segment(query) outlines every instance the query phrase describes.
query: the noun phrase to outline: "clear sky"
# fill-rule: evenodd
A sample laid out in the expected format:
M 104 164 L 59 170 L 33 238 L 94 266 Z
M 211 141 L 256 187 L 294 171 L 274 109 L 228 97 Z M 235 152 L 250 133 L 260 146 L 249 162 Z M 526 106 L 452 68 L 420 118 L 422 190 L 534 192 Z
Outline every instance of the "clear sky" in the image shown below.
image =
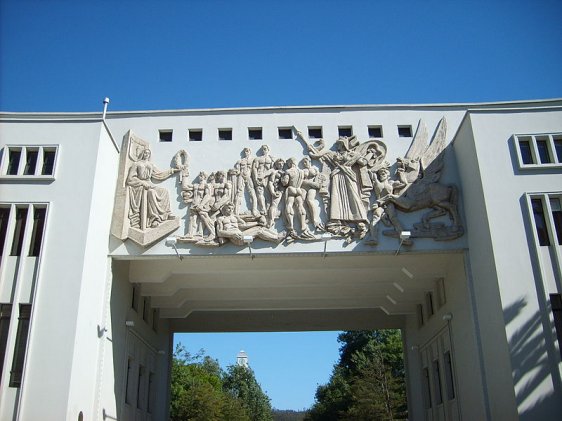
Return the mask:
M 104 96 L 112 98 L 109 110 L 130 110 L 290 105 L 430 103 L 497 101 L 562 97 L 562 1 L 525 0 L 439 1 L 364 0 L 328 1 L 212 1 L 16 0 L 0 0 L 0 111 L 101 111 Z M 181 339 L 193 353 L 203 347 L 224 366 L 233 363 L 238 350 L 245 348 L 259 380 L 277 408 L 298 409 L 312 405 L 316 384 L 326 382 L 337 356 L 336 332 L 319 334 L 191 335 Z M 297 364 L 288 361 L 294 354 Z

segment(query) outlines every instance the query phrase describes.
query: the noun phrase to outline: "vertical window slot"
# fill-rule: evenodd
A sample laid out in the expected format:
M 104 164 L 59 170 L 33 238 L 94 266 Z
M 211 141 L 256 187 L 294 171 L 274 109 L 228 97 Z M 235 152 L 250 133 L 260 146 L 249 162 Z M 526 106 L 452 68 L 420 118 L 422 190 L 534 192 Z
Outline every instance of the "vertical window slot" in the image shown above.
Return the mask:
M 39 256 L 41 248 L 43 237 L 44 228 L 45 220 L 46 208 L 42 208 L 34 207 L 33 227 L 29 251 L 29 256 Z
M 11 253 L 9 253 L 13 256 L 20 256 L 23 243 L 24 239 L 25 228 L 27 219 L 28 207 L 20 207 L 16 209 L 16 222 L 15 227 L 12 244 Z
M 43 164 L 42 168 L 41 175 L 53 175 L 54 164 L 55 160 L 55 150 L 51 150 L 45 149 L 43 151 Z
M 15 346 L 9 385 L 11 387 L 20 387 L 21 383 L 28 336 L 29 324 L 31 312 L 31 304 L 19 304 L 19 315 Z
M 20 163 L 21 155 L 21 149 L 9 149 L 8 156 L 8 165 L 6 173 L 8 175 L 17 175 L 18 173 Z
M 26 161 L 24 169 L 24 175 L 34 175 L 36 170 L 38 155 L 38 150 L 34 149 L 26 149 Z
M 540 198 L 531 199 L 532 209 L 534 217 L 536 230 L 539 241 L 539 246 L 549 246 L 550 242 L 547 229 L 546 220 L 544 212 L 543 203 Z
M 9 223 L 10 207 L 0 207 L 0 262 L 4 252 L 4 248 L 6 240 L 7 235 L 8 221 Z
M 3 364 L 5 357 L 6 352 L 10 321 L 11 317 L 12 308 L 12 304 L 6 303 L 4 304 L 0 304 L 0 377 L 2 376 Z

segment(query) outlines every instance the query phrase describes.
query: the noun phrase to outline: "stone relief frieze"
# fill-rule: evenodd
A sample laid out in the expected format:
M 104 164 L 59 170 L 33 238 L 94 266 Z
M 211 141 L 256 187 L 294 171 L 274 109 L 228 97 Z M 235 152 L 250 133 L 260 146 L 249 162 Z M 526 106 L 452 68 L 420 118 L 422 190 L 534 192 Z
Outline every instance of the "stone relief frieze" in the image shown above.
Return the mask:
M 355 136 L 338 138 L 330 149 L 321 138 L 311 142 L 297 128 L 293 128 L 294 139 L 303 145 L 306 155 L 298 159 L 294 157 L 283 158 L 272 156 L 269 145 L 263 144 L 254 157 L 250 148 L 244 148 L 240 157 L 231 168 L 211 172 L 201 171 L 194 179 L 190 179 L 188 152 L 181 149 L 173 158 L 176 167 L 160 171 L 151 161 L 150 145 L 130 132 L 124 137 L 112 233 L 123 241 L 128 238 L 142 246 L 147 246 L 180 228 L 179 218 L 171 213 L 169 192 L 154 183 L 177 175 L 180 197 L 187 209 L 185 234 L 176 237 L 178 242 L 192 243 L 196 246 L 215 247 L 230 243 L 240 246 L 255 239 L 271 242 L 317 241 L 327 237 L 344 239 L 346 243 L 361 241 L 372 247 L 379 244 L 379 227 L 381 222 L 390 229 L 383 230 L 383 235 L 399 238 L 402 231 L 411 231 L 410 238 L 402 241 L 402 245 L 411 245 L 414 238 L 432 238 L 436 240 L 452 240 L 464 234 L 458 212 L 457 187 L 439 182 L 445 164 L 446 120 L 442 118 L 430 143 L 427 126 L 421 121 L 406 155 L 397 159 L 393 166 L 387 159 L 387 146 L 380 140 L 359 141 Z M 412 227 L 404 227 L 400 215 L 427 210 Z M 450 224 L 432 219 L 449 215 Z

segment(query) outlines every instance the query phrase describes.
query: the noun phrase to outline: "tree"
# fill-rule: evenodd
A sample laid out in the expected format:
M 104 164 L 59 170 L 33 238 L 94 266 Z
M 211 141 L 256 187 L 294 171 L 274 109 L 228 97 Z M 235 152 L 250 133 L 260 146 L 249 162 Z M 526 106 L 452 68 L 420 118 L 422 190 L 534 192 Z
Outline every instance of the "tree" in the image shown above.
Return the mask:
M 316 402 L 307 414 L 306 420 L 398 420 L 407 418 L 407 411 L 405 387 L 405 374 L 400 330 L 379 330 L 377 331 L 350 331 L 341 333 L 338 337 L 340 344 L 340 360 L 336 365 L 327 385 L 319 386 L 316 393 Z
M 227 368 L 227 372 L 224 378 L 224 390 L 232 396 L 240 401 L 243 407 L 248 413 L 250 420 L 255 421 L 270 421 L 273 419 L 271 406 L 269 397 L 264 393 L 256 379 L 252 368 L 236 365 L 232 365 Z
M 178 345 L 173 356 L 172 367 L 170 415 L 171 421 L 251 421 L 241 402 L 223 390 L 223 373 L 218 362 L 207 356 L 201 351 L 193 357 L 182 345 Z

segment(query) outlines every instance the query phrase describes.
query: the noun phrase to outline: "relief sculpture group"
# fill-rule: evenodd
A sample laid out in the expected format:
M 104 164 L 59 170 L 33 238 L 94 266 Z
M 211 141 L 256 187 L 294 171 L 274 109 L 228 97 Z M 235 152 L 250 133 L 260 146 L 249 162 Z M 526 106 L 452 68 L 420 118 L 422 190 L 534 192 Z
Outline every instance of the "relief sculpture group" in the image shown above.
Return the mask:
M 183 149 L 175 155 L 175 167 L 160 171 L 150 161 L 151 154 L 148 143 L 129 132 L 124 143 L 126 151 L 121 163 L 121 173 L 117 196 L 121 203 L 123 221 L 114 232 L 121 239 L 129 238 L 144 246 L 178 229 L 180 220 L 170 212 L 170 192 L 152 183 L 178 174 L 180 197 L 187 209 L 185 232 L 177 236 L 177 241 L 204 247 L 217 247 L 229 242 L 242 247 L 247 242 L 257 239 L 274 243 L 340 238 L 347 243 L 362 241 L 369 246 L 377 246 L 380 240 L 379 229 L 381 223 L 389 227 L 381 233 L 399 239 L 401 231 L 410 230 L 409 238 L 401 242 L 411 246 L 413 239 L 423 237 L 438 240 L 450 240 L 460 237 L 464 232 L 459 218 L 456 186 L 439 183 L 444 164 L 446 121 L 441 119 L 430 142 L 427 129 L 421 121 L 406 155 L 397 159 L 393 166 L 387 159 L 387 146 L 381 141 L 372 139 L 361 143 L 355 136 L 339 137 L 330 148 L 320 139 L 309 140 L 298 129 L 293 127 L 293 138 L 302 144 L 305 153 L 303 158 L 274 156 L 268 145 L 263 144 L 254 157 L 250 148 L 244 148 L 240 158 L 228 169 L 220 169 L 213 172 L 200 171 L 196 177 L 190 180 L 189 167 L 189 154 Z M 400 214 L 424 210 L 420 222 L 406 228 L 400 220 Z M 449 222 L 431 220 L 445 215 L 449 215 Z

